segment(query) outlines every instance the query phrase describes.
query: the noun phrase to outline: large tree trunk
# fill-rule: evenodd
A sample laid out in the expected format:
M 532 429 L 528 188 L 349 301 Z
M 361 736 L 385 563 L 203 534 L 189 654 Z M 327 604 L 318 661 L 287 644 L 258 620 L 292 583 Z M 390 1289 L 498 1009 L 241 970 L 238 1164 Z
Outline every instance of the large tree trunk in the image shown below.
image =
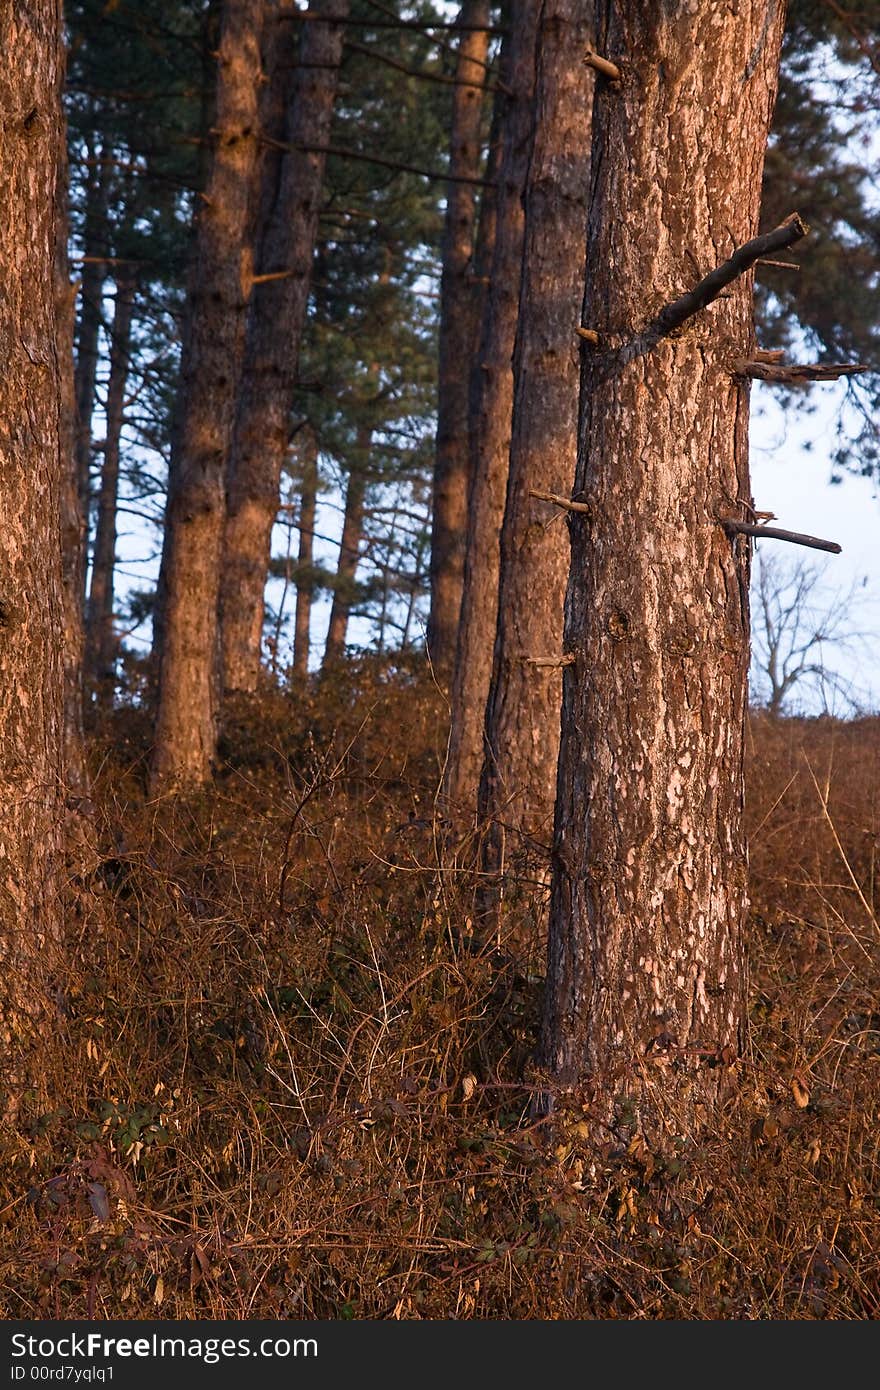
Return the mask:
M 106 408 L 106 430 L 87 613 L 86 656 L 87 677 L 100 703 L 112 703 L 114 687 L 114 670 L 117 652 L 113 621 L 114 573 L 116 554 L 117 514 L 121 437 L 124 420 L 125 393 L 128 376 L 132 315 L 135 287 L 133 275 L 118 276 L 113 324 L 111 334 L 110 367 Z
M 509 59 L 505 66 L 505 81 L 510 90 L 504 117 L 492 270 L 472 382 L 476 402 L 470 444 L 470 472 L 464 581 L 451 700 L 451 728 L 444 791 L 451 806 L 467 807 L 473 815 L 483 755 L 483 727 L 490 681 L 497 610 L 500 536 L 508 472 L 513 396 L 513 359 L 521 281 L 524 219 L 523 201 L 534 127 L 535 48 L 540 0 L 515 0 L 510 15 L 511 34 Z
M 0 48 L 6 57 L 0 77 L 0 120 L 4 134 L 0 156 L 0 265 L 4 292 L 0 298 L 0 337 L 5 349 L 0 383 L 0 715 L 0 798 L 3 808 L 0 838 L 0 1052 L 2 1056 L 0 1111 L 13 1111 L 27 1078 L 29 1048 L 35 1041 L 35 1026 L 48 1007 L 43 982 L 57 963 L 53 948 L 61 934 L 60 867 L 65 779 L 64 752 L 64 642 L 65 612 L 62 565 L 62 503 L 65 466 L 61 417 L 65 346 L 58 332 L 56 281 L 57 186 L 62 142 L 60 91 L 62 74 L 61 15 L 58 0 L 33 0 L 27 7 L 5 5 L 0 12 Z
M 348 623 L 362 539 L 369 456 L 372 434 L 370 428 L 362 427 L 359 431 L 346 491 L 344 518 L 337 567 L 335 589 L 322 663 L 322 671 L 327 669 L 344 657 Z
M 258 146 L 258 107 L 262 70 L 259 51 L 265 0 L 225 0 L 218 64 L 216 144 L 195 241 L 187 330 L 181 357 L 181 399 L 172 448 L 166 521 L 167 532 L 160 581 L 162 607 L 159 658 L 159 694 L 153 774 L 156 786 L 197 786 L 209 778 L 216 745 L 218 606 L 225 499 L 225 477 L 240 368 L 252 258 L 247 235 L 252 172 Z
M 293 674 L 303 680 L 307 676 L 310 651 L 311 613 L 314 590 L 313 566 L 314 562 L 314 536 L 318 487 L 317 444 L 312 437 L 303 444 L 302 461 L 303 470 L 299 516 L 299 541 L 297 567 L 298 571 L 294 634 Z
M 79 498 L 87 540 L 89 516 L 92 425 L 99 355 L 99 336 L 102 317 L 102 294 L 106 273 L 105 258 L 108 252 L 107 229 L 107 202 L 112 156 L 106 147 L 98 154 L 96 145 L 90 145 L 90 154 L 93 161 L 89 168 L 83 244 L 84 260 L 81 273 L 79 321 L 76 334 L 75 389 L 77 421 L 76 428 L 76 457 Z M 83 587 L 85 583 L 85 566 L 82 573 Z
M 716 514 L 748 497 L 748 385 L 731 375 L 730 362 L 754 348 L 751 271 L 733 282 L 725 296 L 669 336 L 653 322 L 658 312 L 756 232 L 764 155 L 775 94 L 784 5 L 758 0 L 723 6 L 619 0 L 597 5 L 597 46 L 622 67 L 622 81 L 596 89 L 584 323 L 599 333 L 599 346 L 583 348 L 582 401 L 575 494 L 591 511 L 571 514 L 572 566 L 566 601 L 564 686 L 543 1058 L 558 1084 L 587 1088 L 611 1124 L 616 1100 L 619 1116 L 650 1132 L 667 1106 L 675 1134 L 695 1128 L 741 1046 L 744 1021 L 743 917 L 746 901 L 746 857 L 743 828 L 743 736 L 748 658 L 748 541 L 727 536 Z
M 558 510 L 531 495 L 534 490 L 570 496 L 576 462 L 579 367 L 577 328 L 584 281 L 593 71 L 582 59 L 593 40 L 593 0 L 544 0 L 540 16 L 535 103 L 535 136 L 526 189 L 523 274 L 514 362 L 515 388 L 508 483 L 501 539 L 498 615 L 492 677 L 485 722 L 485 755 L 480 792 L 480 816 L 486 823 L 483 869 L 497 873 L 506 861 L 508 830 L 514 856 L 534 839 L 548 843 L 552 833 L 561 697 L 561 669 L 529 664 L 531 658 L 548 658 L 561 653 L 564 597 L 569 563 L 568 537 Z
M 448 680 L 453 666 L 462 595 L 469 478 L 468 410 L 469 370 L 479 328 L 471 273 L 477 208 L 477 185 L 462 180 L 477 178 L 482 158 L 481 135 L 483 86 L 486 78 L 490 15 L 488 0 L 464 0 L 458 21 L 472 28 L 463 29 L 459 43 L 453 99 L 449 170 L 455 180 L 448 187 L 441 255 L 442 268 L 439 333 L 438 406 L 433 486 L 430 594 L 427 646 L 434 670 L 444 680 Z
M 259 677 L 266 577 L 270 560 L 271 534 L 278 510 L 281 473 L 290 441 L 290 415 L 297 374 L 300 343 L 306 314 L 326 159 L 313 148 L 328 144 L 349 0 L 323 0 L 313 8 L 327 16 L 328 23 L 304 23 L 299 58 L 284 134 L 285 151 L 271 217 L 262 237 L 258 270 L 267 280 L 256 287 L 249 319 L 241 390 L 236 415 L 234 446 L 228 473 L 221 610 L 223 681 L 226 690 L 254 691 Z

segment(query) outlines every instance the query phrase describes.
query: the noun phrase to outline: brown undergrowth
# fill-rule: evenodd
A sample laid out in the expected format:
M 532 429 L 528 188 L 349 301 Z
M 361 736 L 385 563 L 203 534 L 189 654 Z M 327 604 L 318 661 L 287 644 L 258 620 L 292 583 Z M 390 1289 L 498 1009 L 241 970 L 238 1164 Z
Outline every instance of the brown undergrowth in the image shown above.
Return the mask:
M 749 793 L 753 908 L 750 931 L 752 1041 L 726 1112 L 697 1145 L 596 1142 L 587 1114 L 569 1113 L 548 1130 L 531 1119 L 529 1083 L 543 979 L 541 863 L 526 863 L 491 946 L 474 944 L 469 841 L 434 812 L 447 717 L 436 688 L 418 672 L 364 660 L 317 689 L 267 693 L 228 712 L 219 774 L 209 794 L 187 801 L 149 800 L 145 791 L 148 719 L 140 709 L 119 710 L 94 736 L 95 792 L 101 835 L 100 898 L 72 885 L 67 962 L 57 978 L 58 1028 L 43 1040 L 40 1084 L 0 1135 L 1 1306 L 5 1318 L 875 1318 L 880 1312 L 878 1169 L 880 1086 L 879 940 L 876 887 L 880 723 L 751 719 Z

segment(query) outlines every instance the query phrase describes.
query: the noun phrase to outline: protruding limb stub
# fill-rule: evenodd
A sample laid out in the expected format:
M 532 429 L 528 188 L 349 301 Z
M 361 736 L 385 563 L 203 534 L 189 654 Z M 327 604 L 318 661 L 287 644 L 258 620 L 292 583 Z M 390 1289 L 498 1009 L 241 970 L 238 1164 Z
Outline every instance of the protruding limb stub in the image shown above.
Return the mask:
M 728 516 L 720 516 L 718 519 L 726 531 L 759 538 L 776 539 L 810 548 L 837 554 L 842 553 L 842 547 L 835 542 L 762 524 L 742 521 L 737 518 Z

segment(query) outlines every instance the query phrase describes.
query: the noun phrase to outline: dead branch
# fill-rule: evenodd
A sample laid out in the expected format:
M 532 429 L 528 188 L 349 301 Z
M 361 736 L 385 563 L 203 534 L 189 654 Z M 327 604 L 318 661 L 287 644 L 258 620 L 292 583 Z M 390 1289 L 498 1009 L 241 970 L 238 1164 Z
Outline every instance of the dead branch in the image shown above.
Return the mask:
M 810 229 L 796 211 L 775 229 L 753 239 L 736 249 L 730 258 L 703 278 L 694 289 L 681 296 L 663 309 L 642 336 L 657 341 L 683 325 L 688 319 L 707 306 L 730 284 L 768 253 L 786 248 L 805 236 Z
M 539 500 L 545 501 L 569 511 L 589 515 L 592 510 L 587 502 L 577 501 L 552 493 L 540 490 L 530 489 L 530 496 Z
M 837 554 L 842 553 L 842 548 L 838 543 L 791 531 L 759 524 L 745 522 L 731 516 L 721 516 L 717 518 L 728 532 L 743 534 L 754 537 L 775 539 L 815 549 Z
M 861 364 L 801 364 L 783 365 L 760 356 L 753 359 L 739 359 L 733 363 L 734 375 L 782 385 L 803 385 L 818 381 L 833 381 L 843 377 L 867 373 L 871 368 Z

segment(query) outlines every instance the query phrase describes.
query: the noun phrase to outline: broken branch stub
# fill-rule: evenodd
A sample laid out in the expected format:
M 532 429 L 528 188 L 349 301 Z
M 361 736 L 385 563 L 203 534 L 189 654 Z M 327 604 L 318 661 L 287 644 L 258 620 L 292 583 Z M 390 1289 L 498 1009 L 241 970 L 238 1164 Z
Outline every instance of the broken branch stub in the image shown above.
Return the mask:
M 784 385 L 805 385 L 812 382 L 835 381 L 842 377 L 863 374 L 871 370 L 868 366 L 860 364 L 800 364 L 784 365 L 777 362 L 767 361 L 760 356 L 753 359 L 738 359 L 733 364 L 734 375 Z
M 805 236 L 809 229 L 798 213 L 794 213 L 775 229 L 751 240 L 736 249 L 728 260 L 705 276 L 694 288 L 666 306 L 644 332 L 656 341 L 673 332 L 699 311 L 705 308 L 730 284 L 768 253 L 786 248 Z
M 726 531 L 761 538 L 775 539 L 836 554 L 842 553 L 842 548 L 838 543 L 804 534 L 760 524 L 745 522 L 733 517 L 723 516 L 718 518 Z

